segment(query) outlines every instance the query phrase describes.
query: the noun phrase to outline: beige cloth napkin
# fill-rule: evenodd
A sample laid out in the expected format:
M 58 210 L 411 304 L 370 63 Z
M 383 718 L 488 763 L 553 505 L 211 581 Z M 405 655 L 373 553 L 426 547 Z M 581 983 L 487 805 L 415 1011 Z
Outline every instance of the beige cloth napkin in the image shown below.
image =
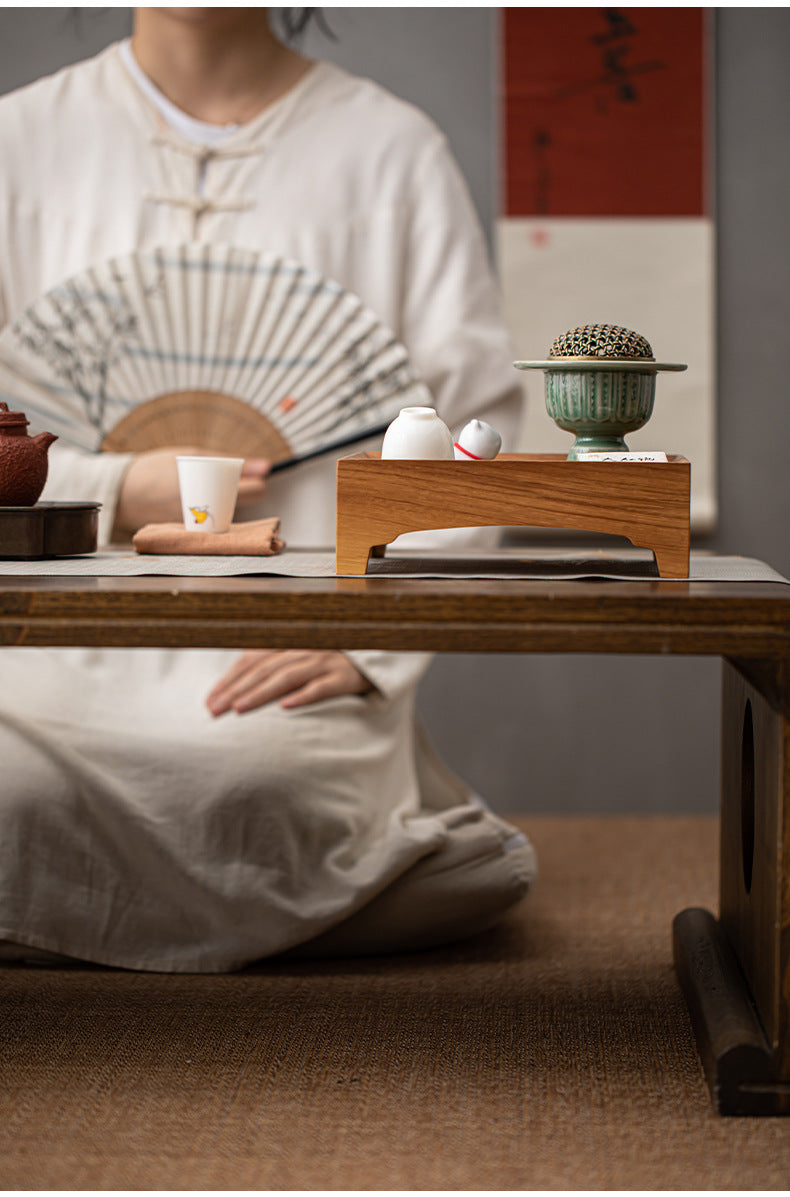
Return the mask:
M 186 554 L 207 555 L 240 555 L 265 556 L 277 554 L 285 547 L 285 542 L 278 537 L 280 522 L 279 518 L 271 518 L 232 524 L 226 533 L 189 531 L 180 523 L 163 523 L 149 524 L 140 529 L 131 539 L 138 553 L 180 555 Z

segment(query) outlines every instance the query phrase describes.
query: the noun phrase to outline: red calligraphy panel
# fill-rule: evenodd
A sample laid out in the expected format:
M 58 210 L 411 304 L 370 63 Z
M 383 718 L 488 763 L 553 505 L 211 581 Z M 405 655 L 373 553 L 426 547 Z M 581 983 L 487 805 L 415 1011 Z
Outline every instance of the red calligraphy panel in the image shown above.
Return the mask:
M 511 216 L 694 216 L 706 214 L 706 9 L 697 8 L 503 8 L 504 49 L 505 214 Z

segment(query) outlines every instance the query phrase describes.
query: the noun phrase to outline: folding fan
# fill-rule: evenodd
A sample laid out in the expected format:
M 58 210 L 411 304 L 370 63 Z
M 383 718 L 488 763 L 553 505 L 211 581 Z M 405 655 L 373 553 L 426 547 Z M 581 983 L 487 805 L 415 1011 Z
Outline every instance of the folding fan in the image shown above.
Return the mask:
M 74 276 L 40 298 L 0 334 L 0 396 L 8 394 L 35 423 L 88 450 L 136 451 L 168 445 L 194 446 L 248 456 L 265 456 L 277 462 L 309 456 L 384 428 L 402 406 L 431 404 L 428 391 L 416 378 L 404 348 L 357 296 L 309 269 L 275 254 L 192 242 L 118 257 Z

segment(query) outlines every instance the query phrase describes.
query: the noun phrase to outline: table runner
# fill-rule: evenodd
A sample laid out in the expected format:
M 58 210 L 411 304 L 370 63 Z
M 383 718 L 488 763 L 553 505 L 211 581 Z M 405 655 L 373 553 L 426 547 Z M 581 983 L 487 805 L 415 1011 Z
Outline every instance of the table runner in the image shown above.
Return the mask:
M 567 580 L 596 579 L 656 581 L 660 577 L 651 551 L 635 550 L 571 552 L 564 549 L 504 549 L 486 554 L 470 552 L 428 556 L 414 552 L 388 552 L 384 558 L 370 558 L 368 577 L 483 579 L 544 579 Z M 165 576 L 210 577 L 259 575 L 324 578 L 336 576 L 334 551 L 287 550 L 273 557 L 162 556 L 142 555 L 130 549 L 111 549 L 80 557 L 29 560 L 1 559 L 0 576 L 36 577 L 113 576 Z M 691 552 L 689 578 L 680 581 L 760 582 L 788 583 L 788 579 L 758 559 Z

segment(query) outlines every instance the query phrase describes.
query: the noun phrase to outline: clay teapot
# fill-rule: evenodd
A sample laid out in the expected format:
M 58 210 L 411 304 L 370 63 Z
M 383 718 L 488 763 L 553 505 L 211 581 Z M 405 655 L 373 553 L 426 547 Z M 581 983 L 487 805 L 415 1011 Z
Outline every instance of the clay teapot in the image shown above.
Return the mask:
M 5 402 L 0 402 L 0 506 L 33 506 L 38 500 L 44 488 L 48 471 L 48 448 L 58 438 L 51 433 L 42 432 L 33 437 L 28 436 L 27 427 L 29 423 L 23 412 L 11 412 Z

